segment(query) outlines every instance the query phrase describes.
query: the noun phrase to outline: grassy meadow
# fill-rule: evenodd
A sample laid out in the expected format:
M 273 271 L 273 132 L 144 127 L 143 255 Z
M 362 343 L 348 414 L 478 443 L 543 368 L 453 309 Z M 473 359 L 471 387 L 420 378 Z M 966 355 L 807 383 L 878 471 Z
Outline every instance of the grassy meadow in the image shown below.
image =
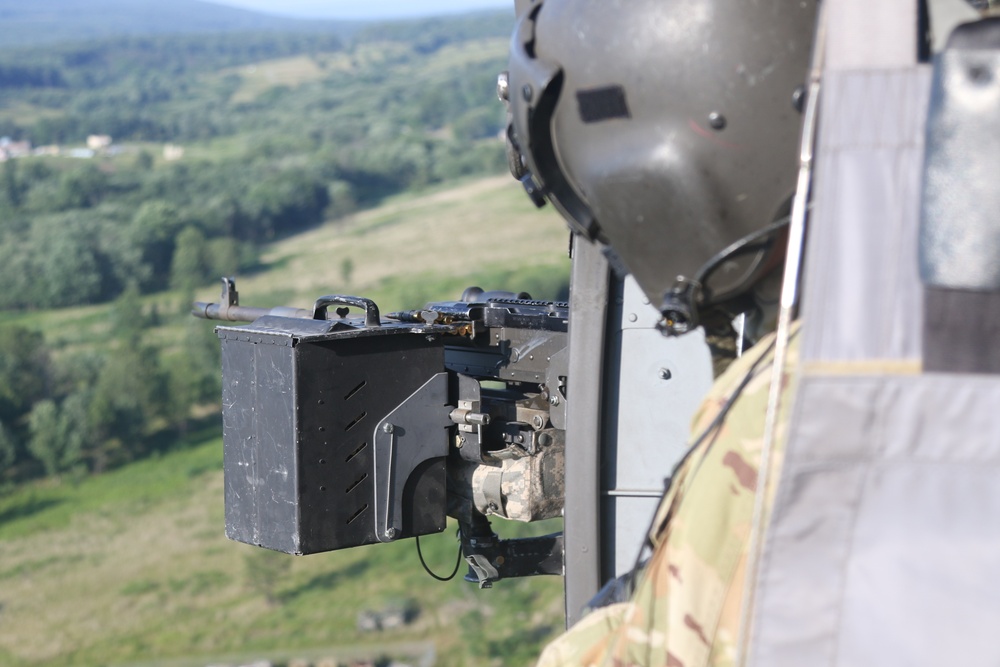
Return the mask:
M 182 444 L 161 454 L 97 476 L 49 479 L 20 487 L 0 497 L 0 666 L 115 665 L 190 667 L 267 659 L 281 665 L 289 660 L 394 656 L 413 665 L 531 665 L 543 641 L 562 626 L 561 582 L 556 578 L 503 581 L 487 592 L 460 580 L 439 584 L 422 571 L 412 541 L 298 558 L 273 554 L 224 539 L 221 437 L 214 407 L 204 405 L 204 417 L 193 423 Z M 566 287 L 569 269 L 565 226 L 551 209 L 536 210 L 510 177 L 494 177 L 447 184 L 390 198 L 382 204 L 263 247 L 259 269 L 237 279 L 243 304 L 308 306 L 319 294 L 348 293 L 373 297 L 385 311 L 420 306 L 428 300 L 455 299 L 471 283 L 490 289 L 526 289 L 539 298 L 552 298 Z M 70 355 L 101 343 L 109 334 L 108 304 L 3 316 L 44 333 L 57 355 Z M 164 314 L 161 324 L 146 333 L 155 346 L 169 349 L 184 328 L 179 293 L 164 292 L 143 297 L 143 304 Z M 420 610 L 410 626 L 378 633 L 361 633 L 357 628 L 358 612 L 410 605 Z M 452 529 L 421 542 L 429 564 L 438 572 L 450 572 L 458 546 Z M 557 526 L 496 526 L 501 534 L 558 529 Z M 196 297 L 216 301 L 219 288 L 205 285 Z

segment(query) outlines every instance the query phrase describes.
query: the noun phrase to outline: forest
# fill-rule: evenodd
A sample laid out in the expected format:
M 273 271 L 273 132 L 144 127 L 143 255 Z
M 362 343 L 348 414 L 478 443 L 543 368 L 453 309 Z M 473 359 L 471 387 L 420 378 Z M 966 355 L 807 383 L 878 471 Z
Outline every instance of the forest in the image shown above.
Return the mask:
M 183 304 L 197 288 L 228 274 L 254 272 L 262 245 L 377 203 L 392 195 L 469 175 L 497 173 L 506 168 L 499 134 L 505 115 L 495 96 L 496 74 L 503 69 L 510 18 L 503 14 L 481 15 L 369 26 L 348 37 L 331 33 L 234 33 L 211 36 L 148 36 L 0 51 L 0 148 L 29 141 L 33 153 L 0 164 L 0 487 L 43 476 L 79 476 L 99 472 L 164 448 L 189 426 L 193 408 L 218 400 L 217 339 L 202 322 L 183 320 L 183 356 L 151 340 L 147 331 L 164 319 L 182 316 L 148 307 L 148 295 L 170 292 Z M 68 355 L 51 346 L 51 334 L 22 323 L 27 312 L 112 302 L 110 336 L 84 353 Z M 110 137 L 110 143 L 83 149 L 94 135 Z

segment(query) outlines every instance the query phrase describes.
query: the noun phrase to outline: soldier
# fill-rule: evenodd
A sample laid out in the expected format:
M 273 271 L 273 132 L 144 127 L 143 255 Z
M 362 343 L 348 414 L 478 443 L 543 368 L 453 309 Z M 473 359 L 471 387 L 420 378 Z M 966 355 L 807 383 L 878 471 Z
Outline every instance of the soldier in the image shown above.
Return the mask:
M 717 0 L 639 0 L 625 4 L 594 0 L 542 0 L 521 12 L 513 40 L 509 76 L 511 170 L 532 193 L 541 193 L 564 215 L 574 232 L 600 245 L 617 271 L 632 273 L 652 303 L 660 305 L 665 333 L 679 335 L 701 325 L 706 331 L 720 377 L 694 421 L 695 444 L 677 468 L 648 535 L 653 554 L 639 572 L 631 598 L 601 605 L 545 650 L 540 665 L 665 665 L 677 667 L 734 663 L 768 392 L 773 328 L 795 178 L 804 89 L 813 40 L 816 2 L 723 3 Z M 740 346 L 760 340 L 755 347 L 722 372 Z M 730 324 L 739 316 L 747 323 L 738 336 Z M 780 462 L 781 430 L 773 450 Z M 795 378 L 787 378 L 782 392 L 790 392 Z M 793 367 L 794 345 L 787 360 Z

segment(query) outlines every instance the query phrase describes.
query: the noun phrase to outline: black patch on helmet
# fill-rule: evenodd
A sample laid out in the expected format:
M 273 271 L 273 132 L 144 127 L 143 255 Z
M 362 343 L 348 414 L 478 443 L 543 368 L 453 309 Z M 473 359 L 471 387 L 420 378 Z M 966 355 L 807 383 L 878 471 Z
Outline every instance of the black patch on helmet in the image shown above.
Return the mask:
M 578 90 L 576 94 L 581 120 L 585 123 L 590 123 L 619 118 L 632 118 L 627 103 L 624 88 L 618 84 L 589 90 Z

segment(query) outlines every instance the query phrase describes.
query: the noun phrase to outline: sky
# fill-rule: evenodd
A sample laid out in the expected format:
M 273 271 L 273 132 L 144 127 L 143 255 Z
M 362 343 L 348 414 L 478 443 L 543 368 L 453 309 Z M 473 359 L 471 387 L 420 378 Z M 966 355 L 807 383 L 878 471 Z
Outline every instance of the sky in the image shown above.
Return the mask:
M 380 19 L 424 16 L 472 11 L 486 9 L 507 9 L 513 12 L 513 0 L 208 0 L 214 3 L 221 4 L 279 15 L 299 18 Z

